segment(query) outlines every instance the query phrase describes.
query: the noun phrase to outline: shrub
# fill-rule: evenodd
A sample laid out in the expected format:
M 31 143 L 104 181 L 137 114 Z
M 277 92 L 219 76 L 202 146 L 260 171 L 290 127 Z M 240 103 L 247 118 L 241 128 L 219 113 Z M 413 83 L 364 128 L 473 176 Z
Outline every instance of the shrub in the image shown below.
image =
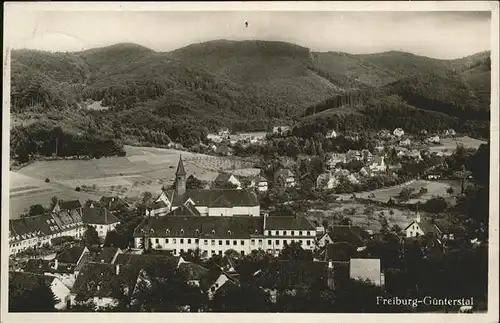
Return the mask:
M 49 177 L 48 179 L 47 177 L 45 180 L 45 183 L 49 183 L 50 181 Z
M 75 189 L 75 191 L 80 192 L 81 190 L 81 189 L 78 185 Z

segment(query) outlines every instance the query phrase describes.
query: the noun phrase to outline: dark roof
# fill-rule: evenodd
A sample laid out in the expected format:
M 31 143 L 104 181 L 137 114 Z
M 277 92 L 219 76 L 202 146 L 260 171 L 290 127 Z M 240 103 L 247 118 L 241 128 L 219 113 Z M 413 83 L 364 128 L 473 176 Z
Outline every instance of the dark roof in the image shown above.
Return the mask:
M 201 277 L 199 285 L 202 290 L 204 291 L 208 291 L 221 275 L 225 275 L 228 279 L 228 282 L 232 283 L 236 285 L 239 285 L 238 274 L 236 273 L 229 273 L 219 268 L 215 267 L 211 269 Z
M 80 272 L 76 280 L 72 289 L 72 293 L 76 294 L 78 299 L 82 297 L 84 299 L 88 297 L 108 297 L 112 296 L 113 286 L 113 282 L 116 278 L 116 271 L 114 265 L 110 264 L 96 263 L 87 263 Z
M 309 220 L 303 217 L 285 216 L 267 216 L 266 221 L 266 225 L 265 229 L 268 230 L 315 230 L 315 226 L 310 223 Z
M 72 210 L 77 209 L 82 207 L 82 206 L 79 200 L 71 200 L 69 201 L 60 201 L 58 202 L 60 210 Z
M 39 259 L 29 259 L 26 264 L 24 270 L 26 272 L 42 274 L 46 272 L 50 272 L 52 271 L 51 264 L 49 260 Z
M 175 256 L 164 254 L 119 254 L 115 261 L 115 265 L 127 267 L 131 270 L 135 270 L 137 275 L 141 270 L 145 270 L 150 276 L 156 276 L 158 277 L 169 272 L 171 270 L 175 270 L 179 264 L 180 258 L 179 256 Z
M 62 251 L 57 254 L 56 259 L 61 263 L 72 264 L 76 265 L 81 256 L 85 249 L 85 247 L 81 246 L 74 246 Z
M 155 201 L 151 206 L 152 209 L 155 210 L 165 208 L 169 207 L 168 206 L 164 201 L 160 200 L 161 201 Z
M 184 168 L 183 162 L 181 156 L 179 159 L 178 166 L 176 171 L 176 175 L 186 175 L 186 172 Z
M 248 238 L 252 235 L 262 235 L 263 221 L 262 217 L 237 216 L 227 217 L 222 216 L 218 217 L 210 216 L 201 217 L 184 216 L 165 216 L 156 218 L 147 218 L 134 230 L 134 236 L 141 237 L 145 233 L 152 237 L 196 237 L 236 239 L 241 239 Z
M 228 181 L 232 175 L 232 174 L 225 173 L 221 173 L 216 177 L 215 182 L 219 182 L 224 183 Z
M 285 168 L 281 169 L 279 169 L 275 174 L 275 179 L 279 178 L 280 177 L 288 178 L 289 177 L 294 177 L 294 173 L 289 169 Z
M 354 226 L 336 225 L 338 226 L 333 226 L 332 230 L 328 233 L 333 242 L 347 242 L 356 247 L 361 247 L 367 245 L 364 241 L 361 236 L 362 236 L 364 230 L 362 228 Z
M 431 219 L 427 219 L 423 218 L 416 224 L 418 224 L 424 233 L 424 234 L 428 234 L 429 233 L 434 234 L 434 235 L 438 233 L 438 229 L 435 225 Z M 415 223 L 416 223 L 416 221 L 412 221 L 404 230 L 406 230 L 412 225 Z
M 233 206 L 258 206 L 259 202 L 255 193 L 249 190 L 227 189 L 188 189 L 184 194 L 179 196 L 174 193 L 173 204 L 175 207 L 185 203 L 190 198 L 196 206 L 208 206 L 218 199 L 222 196 L 226 200 Z M 170 200 L 172 194 L 167 194 L 167 196 Z
M 120 208 L 121 207 L 128 207 L 130 206 L 127 202 L 122 199 L 118 197 L 110 197 L 103 196 L 100 200 L 100 204 L 110 210 L 115 210 Z
M 284 288 L 291 289 L 302 284 L 309 284 L 318 283 L 326 285 L 328 276 L 327 263 L 325 262 L 311 261 L 295 261 L 277 260 L 269 263 L 257 277 L 258 283 L 265 288 L 276 288 L 278 282 L 285 285 Z
M 9 220 L 9 231 L 12 236 L 20 236 L 30 234 L 37 236 L 45 236 L 57 233 L 61 231 L 61 229 L 53 218 L 51 214 L 45 214 L 36 216 L 13 219 Z
M 88 207 L 83 209 L 83 222 L 87 224 L 97 224 L 106 225 L 110 224 L 119 223 L 120 221 L 112 214 L 105 208 L 101 207 Z
M 179 265 L 179 271 L 183 273 L 188 281 L 191 280 L 199 280 L 209 272 L 209 269 L 206 268 L 197 264 L 188 262 L 184 262 Z
M 119 248 L 111 247 L 104 247 L 101 251 L 93 260 L 94 262 L 107 263 L 112 263 L 113 259 L 115 256 L 120 250 Z
M 337 242 L 339 243 L 334 243 L 326 245 L 324 251 L 324 260 L 326 261 L 349 262 L 352 257 L 356 255 L 356 247 L 346 242 Z
M 194 205 L 190 203 L 186 203 L 175 209 L 166 215 L 171 216 L 199 216 L 201 215 Z

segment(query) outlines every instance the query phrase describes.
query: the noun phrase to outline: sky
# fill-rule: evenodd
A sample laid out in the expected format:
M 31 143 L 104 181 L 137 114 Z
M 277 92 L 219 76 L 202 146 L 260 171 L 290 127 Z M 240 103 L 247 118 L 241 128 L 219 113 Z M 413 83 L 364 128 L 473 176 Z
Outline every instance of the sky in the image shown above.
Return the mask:
M 307 47 L 314 51 L 338 51 L 356 54 L 381 52 L 393 50 L 410 52 L 419 55 L 447 59 L 462 57 L 490 49 L 490 33 L 491 17 L 490 12 L 433 12 L 329 11 L 184 11 L 180 12 L 152 11 L 33 11 L 15 12 L 5 17 L 10 18 L 6 28 L 8 45 L 13 48 L 27 48 L 54 51 L 76 51 L 126 42 L 139 44 L 157 51 L 169 51 L 194 43 L 218 39 L 239 40 L 252 39 L 286 41 Z M 245 21 L 249 21 L 249 27 L 245 29 Z

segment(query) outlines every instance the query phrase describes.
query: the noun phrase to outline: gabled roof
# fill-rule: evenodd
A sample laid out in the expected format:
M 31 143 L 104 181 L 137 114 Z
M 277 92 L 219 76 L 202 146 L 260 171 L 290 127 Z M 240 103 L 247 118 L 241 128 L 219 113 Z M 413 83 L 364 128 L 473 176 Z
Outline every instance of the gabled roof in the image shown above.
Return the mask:
M 256 234 L 262 235 L 263 217 L 237 216 L 226 217 L 222 216 L 217 217 L 211 216 L 198 217 L 188 216 L 164 216 L 156 218 L 147 218 L 134 230 L 134 237 L 141 237 L 145 232 L 151 237 L 176 237 L 180 238 L 184 237 L 189 238 L 197 237 L 204 238 L 212 238 L 244 239 Z
M 208 206 L 217 199 L 223 196 L 225 200 L 226 200 L 234 206 L 256 206 L 260 204 L 255 193 L 249 190 L 227 189 L 188 189 L 184 194 L 179 196 L 174 191 L 173 206 L 179 206 L 190 199 L 194 202 L 196 206 Z
M 295 176 L 293 172 L 290 169 L 286 168 L 281 168 L 283 169 L 279 169 L 275 174 L 275 178 L 284 177 L 284 178 L 293 177 Z
M 68 201 L 59 201 L 58 204 L 61 211 L 66 210 L 72 210 L 77 209 L 82 207 L 82 206 L 79 200 L 72 200 Z
M 169 216 L 201 216 L 200 212 L 199 212 L 193 204 L 189 203 L 184 204 L 167 214 Z
M 72 288 L 72 293 L 77 295 L 77 299 L 87 299 L 87 297 L 111 297 L 113 294 L 113 283 L 116 276 L 115 266 L 111 264 L 99 263 L 87 263 L 81 270 Z
M 267 216 L 266 221 L 266 230 L 315 230 L 315 226 L 311 224 L 309 220 L 304 217 L 284 216 Z
M 214 267 L 202 276 L 199 283 L 200 287 L 203 291 L 208 291 L 213 285 L 221 275 L 225 275 L 227 278 L 229 283 L 232 283 L 236 285 L 239 285 L 238 274 L 236 273 L 232 274 L 225 271 L 219 268 L 215 267 Z
M 356 253 L 356 247 L 346 242 L 339 242 L 326 245 L 324 251 L 323 250 L 324 256 L 324 261 L 344 262 L 348 262 Z
M 83 208 L 83 222 L 87 224 L 92 224 L 107 225 L 111 224 L 118 223 L 121 222 L 112 214 L 105 208 L 101 207 L 96 207 L 90 208 Z
M 115 265 L 119 265 L 130 270 L 135 272 L 136 276 L 142 269 L 151 277 L 160 277 L 171 272 L 177 268 L 182 257 L 165 254 L 119 254 L 115 261 Z
M 231 208 L 234 206 L 222 195 L 221 195 L 208 205 L 208 207 L 213 208 Z
M 183 164 L 182 157 L 179 158 L 178 166 L 176 171 L 176 175 L 186 175 L 186 172 Z
M 58 262 L 68 264 L 72 264 L 76 265 L 79 259 L 80 259 L 86 248 L 87 247 L 79 246 L 74 246 L 60 252 L 56 255 L 56 260 L 57 258 Z
M 424 233 L 425 234 L 431 233 L 435 235 L 436 233 L 437 235 L 439 229 L 436 226 L 436 225 L 431 219 L 421 218 L 419 222 L 415 221 L 413 221 L 403 230 L 407 230 L 410 227 L 416 222 Z
M 278 281 L 284 284 L 286 289 L 292 289 L 303 284 L 313 284 L 318 283 L 326 285 L 328 277 L 327 264 L 328 263 L 316 261 L 298 261 L 274 260 L 269 263 L 256 278 L 260 286 L 273 289 L 277 287 L 276 285 Z
M 46 275 L 33 273 L 23 272 L 9 271 L 9 284 L 13 285 L 15 289 L 31 290 L 35 286 L 40 283 L 44 283 L 46 286 L 50 287 L 53 281 L 58 278 Z
M 185 277 L 188 281 L 191 280 L 196 280 L 198 281 L 202 279 L 209 271 L 210 270 L 206 268 L 197 264 L 189 262 L 185 262 L 180 264 L 178 269 Z
M 335 225 L 329 233 L 329 235 L 333 242 L 346 242 L 352 245 L 357 248 L 367 245 L 362 238 L 363 230 L 362 228 L 354 226 L 342 225 Z
M 152 209 L 155 210 L 161 209 L 163 208 L 167 208 L 168 206 L 164 201 L 160 200 L 161 201 L 155 201 L 151 206 Z
M 220 173 L 215 179 L 214 181 L 216 182 L 223 183 L 227 182 L 231 178 L 232 174 L 224 173 Z
M 21 240 L 24 234 L 26 238 L 30 235 L 37 236 L 44 236 L 51 235 L 57 233 L 61 231 L 61 229 L 53 218 L 51 214 L 44 214 L 36 216 L 19 218 L 17 219 L 9 219 L 9 232 L 12 237 L 18 236 Z
M 113 260 L 117 254 L 121 251 L 119 248 L 111 247 L 104 247 L 99 254 L 95 257 L 93 261 L 95 262 L 102 263 L 112 263 Z
M 119 197 L 110 197 L 102 196 L 100 200 L 101 205 L 105 207 L 110 210 L 115 210 L 120 208 L 121 207 L 128 207 L 131 205 Z

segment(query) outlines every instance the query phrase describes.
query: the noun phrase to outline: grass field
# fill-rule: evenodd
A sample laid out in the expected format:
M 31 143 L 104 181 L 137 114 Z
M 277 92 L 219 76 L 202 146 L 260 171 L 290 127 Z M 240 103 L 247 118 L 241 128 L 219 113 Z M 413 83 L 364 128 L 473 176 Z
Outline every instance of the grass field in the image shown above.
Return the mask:
M 218 170 L 229 168 L 246 168 L 251 163 L 239 161 L 233 162 L 231 158 L 209 156 L 170 149 L 124 146 L 127 153 L 126 157 L 114 157 L 89 160 L 67 160 L 41 161 L 35 162 L 15 172 L 10 172 L 10 218 L 16 218 L 31 205 L 36 204 L 49 206 L 51 197 L 56 196 L 61 199 L 78 199 L 83 203 L 88 199 L 98 199 L 102 196 L 118 196 L 132 200 L 140 196 L 143 192 L 148 191 L 156 195 L 163 185 L 172 185 L 180 154 L 182 156 L 187 174 L 193 175 L 202 180 L 213 181 L 218 174 Z M 82 191 L 76 192 L 75 187 L 80 187 Z M 44 182 L 46 178 L 50 180 L 49 184 Z
M 403 188 L 414 188 L 417 193 L 421 188 L 425 188 L 429 191 L 424 194 L 418 199 L 412 199 L 407 202 L 410 203 L 415 203 L 418 201 L 424 202 L 436 196 L 450 197 L 446 190 L 451 186 L 454 190 L 454 192 L 458 192 L 460 189 L 460 184 L 456 181 L 434 181 L 418 180 L 403 185 L 359 193 L 355 193 L 356 197 L 381 202 L 387 202 L 391 197 L 393 198 L 397 197 Z M 352 194 L 343 194 L 339 196 L 341 200 L 347 200 L 351 198 Z M 372 196 L 373 193 L 375 197 Z
M 466 137 L 448 138 L 441 138 L 441 145 L 434 146 L 430 146 L 429 149 L 430 152 L 441 152 L 447 155 L 451 155 L 456 148 L 458 144 L 463 144 L 465 148 L 473 148 L 477 149 L 480 145 L 486 143 L 486 142 L 476 139 L 465 136 Z

